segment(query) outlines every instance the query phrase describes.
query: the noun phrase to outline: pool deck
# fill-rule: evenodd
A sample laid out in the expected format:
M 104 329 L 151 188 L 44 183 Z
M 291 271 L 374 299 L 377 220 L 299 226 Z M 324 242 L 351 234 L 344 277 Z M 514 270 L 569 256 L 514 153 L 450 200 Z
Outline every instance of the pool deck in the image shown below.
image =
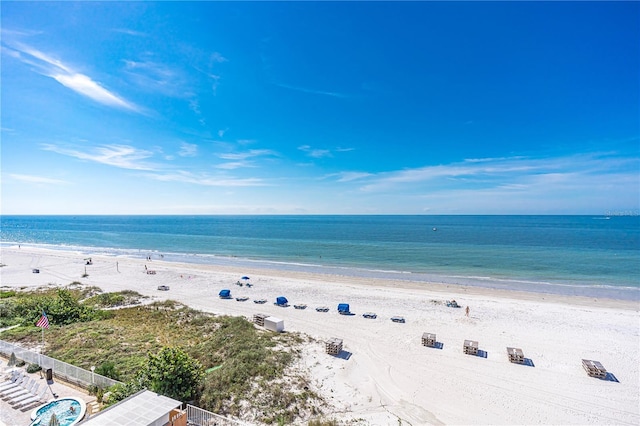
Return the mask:
M 19 409 L 15 409 L 6 401 L 0 399 L 0 426 L 29 426 L 31 422 L 30 416 L 34 409 L 41 404 L 31 407 L 25 411 Z M 95 396 L 89 395 L 87 391 L 54 378 L 53 382 L 50 386 L 51 391 L 59 396 L 59 398 L 68 397 L 75 397 L 86 402 L 87 404 L 96 400 Z M 43 385 L 47 385 L 43 374 L 42 376 L 38 373 L 33 373 L 28 376 L 38 380 L 41 390 Z M 6 359 L 0 357 L 3 361 L 1 366 L 6 366 Z M 54 400 L 53 396 L 50 392 L 48 401 Z

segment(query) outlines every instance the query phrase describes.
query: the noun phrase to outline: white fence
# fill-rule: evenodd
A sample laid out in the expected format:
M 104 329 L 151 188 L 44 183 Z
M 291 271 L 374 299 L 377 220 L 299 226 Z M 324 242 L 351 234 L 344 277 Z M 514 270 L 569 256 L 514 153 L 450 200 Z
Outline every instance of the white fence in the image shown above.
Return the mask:
M 191 405 L 187 405 L 187 424 L 190 426 L 236 426 L 238 425 L 247 426 L 251 424 L 245 423 L 240 421 L 227 418 Z
M 18 360 L 23 360 L 28 363 L 38 364 L 45 370 L 51 368 L 54 376 L 68 382 L 87 389 L 92 384 L 105 389 L 116 384 L 121 384 L 121 382 L 115 380 L 75 366 L 21 347 L 6 341 L 0 340 L 0 352 L 8 358 L 13 352 Z

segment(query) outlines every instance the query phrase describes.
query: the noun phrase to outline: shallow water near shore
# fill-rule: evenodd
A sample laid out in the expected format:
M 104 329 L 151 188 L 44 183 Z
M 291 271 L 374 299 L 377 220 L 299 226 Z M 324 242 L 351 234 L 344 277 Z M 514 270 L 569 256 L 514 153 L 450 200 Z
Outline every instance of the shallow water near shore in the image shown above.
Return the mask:
M 640 299 L 640 218 L 636 216 L 276 216 L 3 216 L 0 231 L 0 245 L 20 245 L 73 250 L 83 254 L 102 254 L 181 262 L 253 267 L 364 277 L 430 282 L 545 293 L 633 300 Z

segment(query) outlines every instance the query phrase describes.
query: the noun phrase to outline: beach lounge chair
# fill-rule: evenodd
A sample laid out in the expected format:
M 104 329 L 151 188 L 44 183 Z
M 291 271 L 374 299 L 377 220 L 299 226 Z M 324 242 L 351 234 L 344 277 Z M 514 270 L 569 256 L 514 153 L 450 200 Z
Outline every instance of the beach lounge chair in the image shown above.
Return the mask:
M 518 348 L 507 347 L 507 352 L 509 361 L 513 363 L 525 364 L 525 358 L 522 350 Z
M 263 304 L 267 302 L 267 300 L 265 299 L 256 299 L 255 298 L 254 303 L 259 304 Z
M 15 370 L 9 373 L 9 378 L 2 382 L 0 382 L 0 390 L 4 388 L 4 387 L 15 383 L 21 376 L 21 370 Z
M 582 363 L 583 367 L 589 376 L 604 379 L 607 375 L 607 371 L 599 361 L 590 360 L 582 359 Z
M 242 296 L 240 297 L 236 297 L 236 301 L 247 301 L 249 298 L 250 297 Z
M 1 388 L 0 389 L 0 394 L 1 396 L 4 392 L 8 392 L 18 387 L 20 387 L 28 381 L 28 376 L 24 375 L 21 375 L 15 382 L 6 385 Z
M 401 323 L 405 323 L 405 321 L 404 317 L 399 316 L 390 317 L 392 322 Z
M 2 392 L 2 399 L 7 400 L 25 393 L 28 392 L 34 386 L 35 382 L 33 379 L 29 379 L 24 385 L 16 387 L 6 391 Z
M 364 318 L 371 319 L 376 319 L 378 315 L 372 312 L 365 312 L 363 315 Z
M 456 308 L 460 308 L 460 305 L 454 300 L 450 300 L 452 301 L 446 301 L 446 306 L 449 307 Z
M 40 273 L 40 270 L 35 268 L 33 270 L 32 268 L 32 273 Z
M 465 354 L 472 355 L 478 355 L 478 343 L 477 341 L 465 340 L 463 346 L 463 351 Z
M 298 304 L 294 305 L 294 308 L 297 309 L 306 309 L 307 307 L 307 305 L 305 304 Z
M 158 290 L 163 291 L 169 291 L 170 289 L 170 287 L 166 285 L 161 285 L 157 287 Z
M 320 306 L 322 307 L 317 307 L 315 308 L 317 312 L 328 312 L 329 310 L 329 308 L 325 306 Z
M 424 346 L 431 347 L 435 347 L 436 345 L 436 334 L 430 333 L 426 333 L 425 331 L 422 336 L 422 345 Z
M 14 407 L 16 409 L 27 407 L 32 404 L 39 403 L 45 399 L 46 391 L 47 393 L 48 388 L 47 386 L 43 386 L 45 387 L 41 390 L 40 394 L 32 396 L 32 397 L 21 401 L 21 402 L 16 403 Z
M 24 400 L 31 398 L 37 394 L 40 385 L 36 382 L 35 384 L 29 391 L 24 393 L 20 395 L 18 395 L 12 398 L 7 401 L 10 405 L 14 405 Z

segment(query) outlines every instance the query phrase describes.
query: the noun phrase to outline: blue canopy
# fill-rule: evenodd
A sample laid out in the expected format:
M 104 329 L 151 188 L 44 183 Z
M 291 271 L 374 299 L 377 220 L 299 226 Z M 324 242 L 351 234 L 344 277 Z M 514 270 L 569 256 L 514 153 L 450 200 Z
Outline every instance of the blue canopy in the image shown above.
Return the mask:
M 277 297 L 276 302 L 277 305 L 286 305 L 288 304 L 288 300 L 283 296 L 279 296 L 281 297 Z
M 349 311 L 349 304 L 343 303 L 339 304 L 338 305 L 338 312 L 343 313 L 348 313 Z
M 231 294 L 230 290 L 226 289 L 224 289 L 220 291 L 219 294 L 220 297 L 230 297 L 231 295 Z

